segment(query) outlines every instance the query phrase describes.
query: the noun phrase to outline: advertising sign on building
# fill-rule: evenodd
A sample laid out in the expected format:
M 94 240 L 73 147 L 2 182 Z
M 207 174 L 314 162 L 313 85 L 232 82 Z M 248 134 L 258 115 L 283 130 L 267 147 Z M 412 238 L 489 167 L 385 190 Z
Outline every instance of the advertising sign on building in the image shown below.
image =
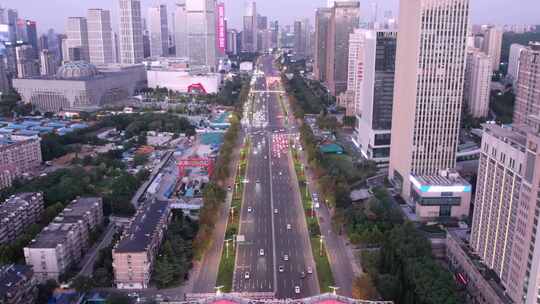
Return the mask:
M 217 7 L 217 20 L 217 40 L 218 48 L 221 54 L 225 54 L 227 46 L 226 39 L 227 32 L 225 24 L 225 8 L 224 3 L 219 3 Z

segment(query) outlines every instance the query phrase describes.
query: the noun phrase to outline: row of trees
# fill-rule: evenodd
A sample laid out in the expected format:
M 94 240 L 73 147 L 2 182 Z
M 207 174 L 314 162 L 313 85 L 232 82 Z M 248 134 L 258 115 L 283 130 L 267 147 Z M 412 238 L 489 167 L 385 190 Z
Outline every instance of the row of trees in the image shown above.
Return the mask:
M 185 216 L 180 212 L 173 211 L 173 217 L 172 221 L 169 225 L 162 245 L 159 252 L 152 275 L 152 279 L 158 288 L 166 288 L 181 283 L 188 278 L 188 273 L 192 266 L 193 251 L 192 242 L 198 230 L 198 225 Z
M 226 196 L 226 192 L 224 188 L 226 182 L 230 175 L 230 165 L 233 155 L 241 130 L 241 121 L 242 106 L 247 100 L 249 93 L 249 84 L 248 79 L 242 78 L 243 82 L 241 91 L 238 102 L 235 106 L 235 112 L 230 119 L 231 124 L 224 136 L 224 140 L 219 152 L 213 175 L 210 182 L 203 190 L 204 205 L 200 212 L 199 229 L 193 243 L 195 258 L 200 259 L 205 251 L 211 243 L 215 223 L 218 218 L 220 208 L 224 201 Z
M 196 258 L 201 258 L 203 253 L 210 244 L 215 223 L 218 218 L 220 208 L 225 199 L 226 193 L 224 189 L 225 184 L 230 172 L 230 163 L 232 159 L 235 146 L 240 130 L 240 122 L 236 115 L 231 120 L 231 125 L 224 136 L 224 141 L 220 149 L 211 182 L 204 187 L 203 191 L 204 205 L 201 210 L 199 222 L 199 230 L 194 242 L 195 254 Z

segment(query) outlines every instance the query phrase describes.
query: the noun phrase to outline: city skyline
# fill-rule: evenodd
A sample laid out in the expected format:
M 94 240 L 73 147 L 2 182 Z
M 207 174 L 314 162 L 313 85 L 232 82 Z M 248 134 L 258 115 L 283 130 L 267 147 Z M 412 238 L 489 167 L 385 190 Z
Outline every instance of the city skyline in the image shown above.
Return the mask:
M 98 0 L 92 1 L 86 0 L 74 2 L 67 0 L 57 0 L 53 2 L 5 0 L 2 4 L 3 7 L 18 9 L 20 18 L 36 20 L 38 24 L 38 33 L 45 33 L 50 27 L 60 32 L 65 31 L 65 21 L 68 17 L 85 16 L 88 9 L 93 8 L 100 8 L 110 10 L 113 30 L 118 32 L 118 8 L 117 1 L 105 0 Z M 540 11 L 540 2 L 533 0 L 522 0 L 521 6 L 508 6 L 505 0 L 471 0 L 471 22 L 480 24 L 491 23 L 499 25 L 508 24 L 533 24 L 540 23 L 538 15 L 534 13 Z M 262 12 L 272 20 L 277 19 L 282 24 L 292 25 L 294 21 L 300 18 L 308 18 L 313 21 L 316 7 L 326 7 L 326 0 L 300 0 L 292 2 L 285 0 L 270 1 L 257 1 L 258 10 Z M 241 30 L 242 26 L 242 17 L 244 13 L 244 1 L 232 0 L 224 0 L 226 8 L 226 17 L 229 21 L 230 28 Z M 397 16 L 399 0 L 379 0 L 378 5 L 378 18 L 382 19 L 385 11 L 392 10 L 394 16 Z M 141 5 L 144 13 L 150 6 L 160 3 L 167 5 L 169 14 L 173 11 L 176 0 L 164 0 L 160 1 L 142 0 Z M 372 15 L 371 1 L 361 1 L 361 14 L 362 20 L 368 20 Z M 39 14 L 51 8 L 56 14 Z M 285 10 L 281 9 L 286 5 L 291 9 Z M 520 8 L 529 7 L 524 11 Z M 297 12 L 303 12 L 300 16 Z

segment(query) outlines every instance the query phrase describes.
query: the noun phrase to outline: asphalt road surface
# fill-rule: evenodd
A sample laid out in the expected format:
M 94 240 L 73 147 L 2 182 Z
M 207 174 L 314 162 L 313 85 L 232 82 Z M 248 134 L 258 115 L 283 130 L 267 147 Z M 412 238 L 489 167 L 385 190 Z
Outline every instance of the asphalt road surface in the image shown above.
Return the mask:
M 265 77 L 260 76 L 252 88 L 257 91 L 253 108 L 255 121 L 249 129 L 252 145 L 247 173 L 248 182 L 245 187 L 244 202 L 241 213 L 235 272 L 233 286 L 234 292 L 275 292 L 277 298 L 301 298 L 318 294 L 319 288 L 303 209 L 301 205 L 298 186 L 289 150 L 289 130 L 284 123 L 284 114 L 279 103 L 279 93 L 263 92 L 267 89 Z M 265 56 L 258 62 L 266 76 L 274 76 L 279 74 L 273 66 L 273 57 Z M 314 271 L 308 274 L 308 268 Z

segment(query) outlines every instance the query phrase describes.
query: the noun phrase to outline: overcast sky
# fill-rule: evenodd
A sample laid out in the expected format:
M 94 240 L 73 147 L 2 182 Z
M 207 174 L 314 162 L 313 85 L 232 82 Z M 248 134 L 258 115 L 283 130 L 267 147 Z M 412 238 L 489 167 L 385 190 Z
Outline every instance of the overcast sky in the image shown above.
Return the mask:
M 111 9 L 113 16 L 113 28 L 116 28 L 117 20 L 118 0 L 0 0 L 0 6 L 18 9 L 20 17 L 37 21 L 39 33 L 44 32 L 49 28 L 53 28 L 59 32 L 63 32 L 67 16 L 85 16 L 87 8 L 98 8 Z M 471 0 L 472 19 L 473 23 L 518 24 L 540 24 L 540 0 Z M 259 14 L 268 16 L 270 20 L 278 19 L 281 24 L 290 24 L 296 19 L 308 17 L 313 19 L 315 8 L 326 5 L 326 0 L 257 0 L 257 7 Z M 361 0 L 361 8 L 362 14 L 366 18 L 372 14 L 371 3 L 376 2 L 378 6 L 379 17 L 381 18 L 385 10 L 392 10 L 397 16 L 399 0 Z M 236 28 L 241 27 L 241 17 L 244 11 L 245 0 L 224 0 L 226 7 L 226 12 L 229 24 Z M 147 16 L 144 8 L 161 1 L 157 0 L 142 0 L 143 10 L 143 16 Z M 179 0 L 161 0 L 162 3 L 168 4 L 169 12 L 173 11 L 173 5 Z

